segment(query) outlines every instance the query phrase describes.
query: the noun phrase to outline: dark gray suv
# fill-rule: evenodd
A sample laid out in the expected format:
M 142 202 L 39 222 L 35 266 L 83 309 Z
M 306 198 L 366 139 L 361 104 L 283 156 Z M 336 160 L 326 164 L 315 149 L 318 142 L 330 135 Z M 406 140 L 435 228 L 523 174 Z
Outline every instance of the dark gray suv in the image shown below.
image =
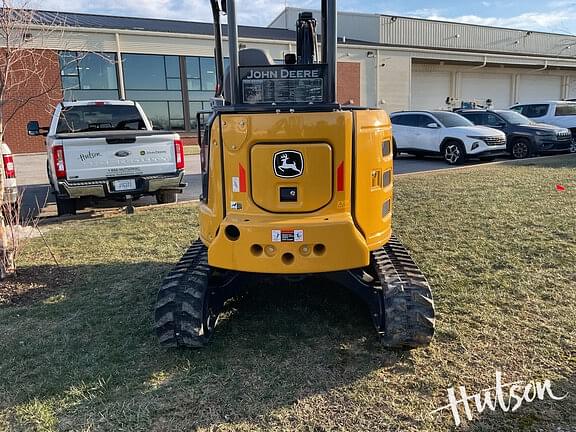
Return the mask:
M 549 152 L 561 152 L 576 151 L 576 145 L 572 137 L 570 130 L 556 126 L 534 122 L 528 118 L 514 111 L 508 110 L 459 110 L 458 114 L 462 115 L 476 125 L 483 125 L 503 131 L 507 137 L 507 150 L 514 158 L 519 159 L 538 155 Z

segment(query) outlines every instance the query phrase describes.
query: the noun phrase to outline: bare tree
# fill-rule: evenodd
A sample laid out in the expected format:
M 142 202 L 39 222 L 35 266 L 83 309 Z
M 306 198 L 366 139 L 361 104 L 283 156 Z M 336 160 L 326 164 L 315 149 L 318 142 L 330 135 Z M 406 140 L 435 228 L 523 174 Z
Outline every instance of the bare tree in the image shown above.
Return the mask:
M 31 104 L 37 104 L 43 109 L 50 110 L 61 98 L 60 76 L 52 71 L 58 70 L 59 57 L 57 52 L 44 48 L 46 39 L 61 38 L 56 32 L 63 33 L 63 25 L 55 25 L 56 16 L 51 21 L 32 8 L 28 0 L 2 0 L 2 8 L 0 12 L 0 142 L 4 142 L 5 131 L 23 108 Z M 0 280 L 15 272 L 14 254 L 5 227 L 6 221 L 0 211 Z M 4 206 L 4 177 L 3 164 L 0 164 L 0 205 Z

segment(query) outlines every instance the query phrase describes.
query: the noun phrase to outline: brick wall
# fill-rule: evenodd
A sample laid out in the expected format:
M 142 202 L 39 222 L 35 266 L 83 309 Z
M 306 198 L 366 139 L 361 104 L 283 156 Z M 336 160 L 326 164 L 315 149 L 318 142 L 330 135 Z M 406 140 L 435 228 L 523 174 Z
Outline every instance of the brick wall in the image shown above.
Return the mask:
M 38 120 L 41 126 L 49 126 L 53 106 L 60 101 L 62 92 L 60 79 L 59 60 L 57 52 L 49 50 L 38 50 L 33 53 L 34 59 L 30 55 L 14 65 L 14 70 L 25 70 L 31 67 L 35 67 L 34 63 L 40 59 L 41 65 L 35 68 L 43 75 L 39 76 L 24 73 L 19 76 L 21 80 L 23 75 L 30 77 L 12 91 L 6 98 L 7 102 L 3 108 L 4 119 L 15 114 L 5 128 L 4 140 L 10 147 L 13 153 L 45 152 L 44 137 L 31 137 L 27 135 L 26 126 L 29 120 Z M 21 109 L 15 109 L 22 105 L 21 101 L 30 98 Z M 2 54 L 0 49 L 0 60 Z
M 360 105 L 360 63 L 356 62 L 338 62 L 337 69 L 337 101 L 343 104 Z

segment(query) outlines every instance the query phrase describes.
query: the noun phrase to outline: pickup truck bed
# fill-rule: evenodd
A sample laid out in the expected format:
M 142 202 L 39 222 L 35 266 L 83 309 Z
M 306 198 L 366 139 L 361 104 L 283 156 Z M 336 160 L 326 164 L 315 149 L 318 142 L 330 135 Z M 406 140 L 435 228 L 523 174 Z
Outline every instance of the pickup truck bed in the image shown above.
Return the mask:
M 155 195 L 159 203 L 174 202 L 185 185 L 182 181 L 184 173 L 184 154 L 182 142 L 178 134 L 168 131 L 155 131 L 139 104 L 129 101 L 83 101 L 79 102 L 62 102 L 56 109 L 46 136 L 48 163 L 48 174 L 56 199 L 59 214 L 74 214 L 83 203 L 102 198 L 112 198 L 116 200 L 130 200 L 145 195 Z M 29 134 L 41 134 L 37 121 L 29 124 Z

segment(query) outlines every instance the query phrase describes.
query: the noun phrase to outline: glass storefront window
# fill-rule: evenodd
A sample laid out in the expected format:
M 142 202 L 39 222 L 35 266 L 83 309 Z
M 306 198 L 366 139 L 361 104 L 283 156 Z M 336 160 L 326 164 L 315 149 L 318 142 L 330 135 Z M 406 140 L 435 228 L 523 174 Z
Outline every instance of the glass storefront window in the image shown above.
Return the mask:
M 216 79 L 215 62 L 213 58 L 200 58 L 200 64 L 202 84 L 202 90 L 209 90 L 214 91 L 216 84 Z
M 78 68 L 80 80 L 80 86 L 82 90 L 97 90 L 118 89 L 117 79 L 115 59 L 115 55 L 107 54 L 99 54 L 90 53 L 78 57 Z
M 202 111 L 203 109 L 203 103 L 201 102 L 190 102 L 189 104 L 190 118 L 191 129 L 194 130 L 198 129 L 197 128 L 197 117 L 196 115 L 198 111 Z
M 116 67 L 116 58 L 115 54 L 102 53 L 93 53 L 71 52 L 60 52 L 60 64 L 62 81 L 62 85 L 65 100 L 99 99 L 104 95 L 109 99 L 118 99 L 118 87 Z
M 77 61 L 77 52 L 60 52 L 60 67 L 62 76 L 78 76 Z
M 167 90 L 164 56 L 133 54 L 122 54 L 125 88 L 128 90 Z
M 170 122 L 169 111 L 167 102 L 153 101 L 139 101 L 139 102 L 147 116 L 150 121 L 155 129 L 170 129 Z
M 124 63 L 124 78 L 127 98 L 141 103 L 143 108 L 155 127 L 166 129 L 181 130 L 185 129 L 183 109 L 183 100 L 180 67 L 180 58 L 176 56 L 133 54 L 122 55 Z
M 173 55 L 123 54 L 122 59 L 123 64 L 125 95 L 127 99 L 139 101 L 156 128 L 195 131 L 197 127 L 196 122 L 196 112 L 210 109 L 209 101 L 216 85 L 215 60 L 210 57 L 181 57 Z M 115 54 L 106 53 L 100 54 L 90 53 L 60 52 L 60 64 L 65 100 L 108 99 L 115 99 L 119 98 Z M 225 68 L 229 60 L 225 59 Z

